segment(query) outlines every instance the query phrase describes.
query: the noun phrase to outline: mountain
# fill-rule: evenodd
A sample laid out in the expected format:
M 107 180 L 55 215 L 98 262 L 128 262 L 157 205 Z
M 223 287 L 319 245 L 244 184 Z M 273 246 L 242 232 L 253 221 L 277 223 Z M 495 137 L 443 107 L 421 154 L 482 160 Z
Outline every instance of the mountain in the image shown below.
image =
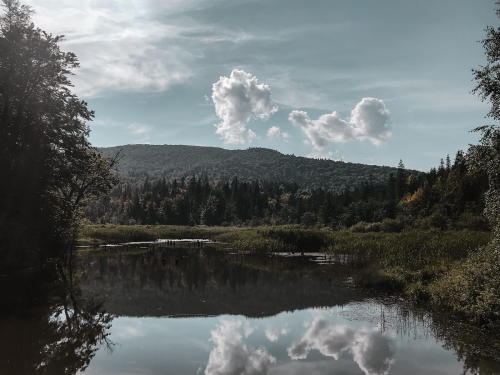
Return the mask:
M 120 152 L 118 167 L 119 174 L 122 181 L 136 182 L 147 177 L 154 179 L 164 177 L 168 179 L 205 175 L 214 181 L 228 180 L 236 176 L 242 180 L 252 180 L 256 179 L 283 182 L 294 182 L 305 188 L 321 188 L 338 191 L 359 184 L 372 178 L 373 182 L 381 182 L 386 181 L 390 174 L 396 172 L 396 168 L 381 166 L 369 165 L 322 159 L 316 159 L 286 155 L 274 150 L 263 148 L 251 148 L 244 150 L 228 150 L 223 148 L 181 145 L 142 145 L 138 144 L 104 148 L 99 149 L 104 157 L 111 157 Z

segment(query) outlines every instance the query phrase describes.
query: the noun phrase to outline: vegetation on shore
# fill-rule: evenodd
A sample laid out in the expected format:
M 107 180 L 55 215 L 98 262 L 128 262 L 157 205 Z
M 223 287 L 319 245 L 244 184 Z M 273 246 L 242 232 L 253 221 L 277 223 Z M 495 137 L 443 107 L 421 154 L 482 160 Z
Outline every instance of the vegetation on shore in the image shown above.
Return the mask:
M 199 239 L 206 238 L 225 243 L 232 249 L 245 252 L 324 252 L 339 261 L 346 261 L 354 265 L 365 268 L 368 277 L 357 281 L 366 286 L 383 286 L 402 291 L 414 301 L 428 301 L 441 304 L 447 298 L 444 294 L 450 282 L 460 277 L 466 277 L 464 265 L 471 262 L 468 257 L 478 257 L 476 249 L 485 246 L 491 239 L 491 232 L 462 230 L 463 231 L 418 230 L 388 233 L 381 232 L 363 233 L 351 231 L 334 231 L 328 228 L 307 228 L 296 225 L 280 226 L 241 227 L 167 226 L 83 225 L 80 234 L 80 244 L 97 244 L 155 240 L 161 238 L 192 238 Z

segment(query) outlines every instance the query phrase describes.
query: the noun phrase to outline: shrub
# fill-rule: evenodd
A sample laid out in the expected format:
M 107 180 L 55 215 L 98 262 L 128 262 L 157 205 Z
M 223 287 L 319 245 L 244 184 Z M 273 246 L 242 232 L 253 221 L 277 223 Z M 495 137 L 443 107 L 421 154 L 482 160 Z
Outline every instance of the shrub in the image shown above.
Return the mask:
M 433 305 L 443 309 L 450 309 L 462 315 L 476 324 L 498 327 L 500 319 L 500 273 L 500 262 L 498 241 L 493 241 L 489 244 L 479 249 L 470 255 L 467 259 L 450 270 L 444 277 L 432 284 L 429 288 Z
M 380 225 L 380 230 L 384 232 L 400 232 L 404 227 L 404 223 L 399 219 L 384 219 Z

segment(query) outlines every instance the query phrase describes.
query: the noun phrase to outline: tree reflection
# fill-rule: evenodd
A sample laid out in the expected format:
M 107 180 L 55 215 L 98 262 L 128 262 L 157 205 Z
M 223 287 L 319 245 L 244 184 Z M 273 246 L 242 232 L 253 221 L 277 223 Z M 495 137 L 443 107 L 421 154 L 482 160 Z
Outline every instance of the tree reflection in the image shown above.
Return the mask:
M 39 298 L 36 302 L 26 306 L 15 305 L 9 310 L 3 312 L 0 321 L 0 331 L 2 335 L 0 342 L 0 374 L 74 374 L 85 369 L 89 364 L 98 349 L 104 344 L 111 350 L 112 344 L 108 337 L 111 323 L 113 317 L 104 311 L 101 302 L 93 298 L 83 298 L 78 287 L 69 282 L 51 285 L 50 292 L 46 291 L 46 284 L 37 288 Z

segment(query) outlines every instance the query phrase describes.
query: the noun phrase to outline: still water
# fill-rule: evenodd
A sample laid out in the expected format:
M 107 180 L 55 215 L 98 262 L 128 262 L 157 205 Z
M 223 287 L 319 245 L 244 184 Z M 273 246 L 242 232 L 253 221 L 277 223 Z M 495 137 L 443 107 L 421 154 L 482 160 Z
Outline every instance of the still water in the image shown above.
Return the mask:
M 300 257 L 292 258 L 227 254 L 213 249 L 166 249 L 151 252 L 141 249 L 116 254 L 110 253 L 81 252 L 77 259 L 73 289 L 62 298 L 48 297 L 46 302 L 50 307 L 39 313 L 0 319 L 2 337 L 0 374 L 44 373 L 87 374 L 335 374 L 353 375 L 400 374 L 424 374 L 497 373 L 499 363 L 476 356 L 479 346 L 461 339 L 460 328 L 443 325 L 424 312 L 411 310 L 396 296 L 385 295 L 357 287 L 358 281 L 369 276 L 365 271 L 342 265 L 317 264 L 314 258 Z

